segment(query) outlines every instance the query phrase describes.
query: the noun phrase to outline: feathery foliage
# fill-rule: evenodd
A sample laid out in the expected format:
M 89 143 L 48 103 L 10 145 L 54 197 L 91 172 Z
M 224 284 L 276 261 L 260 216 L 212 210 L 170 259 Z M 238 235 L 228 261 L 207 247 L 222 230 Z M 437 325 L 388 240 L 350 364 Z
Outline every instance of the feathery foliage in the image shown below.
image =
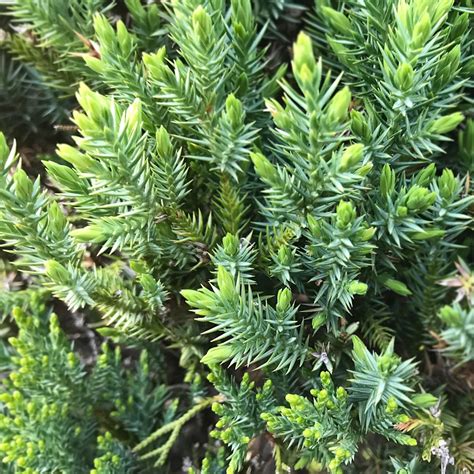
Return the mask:
M 1 47 L 5 136 L 0 133 L 0 239 L 6 289 L 0 292 L 0 366 L 6 375 L 1 397 L 0 447 L 6 472 L 188 472 L 192 473 L 285 472 L 427 472 L 470 469 L 474 464 L 471 387 L 474 344 L 473 280 L 470 262 L 473 199 L 470 176 L 474 153 L 472 91 L 472 9 L 469 2 L 410 0 L 323 1 L 173 0 L 162 2 L 84 0 L 7 1 L 9 19 Z M 34 132 L 63 121 L 62 142 L 31 150 L 16 145 L 13 134 Z M 288 62 L 282 47 L 304 14 L 308 31 L 297 34 Z M 73 125 L 63 127 L 69 114 Z

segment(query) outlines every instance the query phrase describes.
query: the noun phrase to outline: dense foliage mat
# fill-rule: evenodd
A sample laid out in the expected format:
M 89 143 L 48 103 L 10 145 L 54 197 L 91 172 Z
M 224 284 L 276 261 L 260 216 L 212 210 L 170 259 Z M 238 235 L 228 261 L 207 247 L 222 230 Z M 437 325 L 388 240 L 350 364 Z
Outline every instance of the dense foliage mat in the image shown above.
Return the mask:
M 203 473 L 392 473 L 471 472 L 474 468 L 474 279 L 472 257 L 474 142 L 472 1 L 468 0 L 290 0 L 178 0 L 142 2 L 138 0 L 1 0 L 0 81 L 0 228 L 2 289 L 0 293 L 0 471 L 8 473 Z

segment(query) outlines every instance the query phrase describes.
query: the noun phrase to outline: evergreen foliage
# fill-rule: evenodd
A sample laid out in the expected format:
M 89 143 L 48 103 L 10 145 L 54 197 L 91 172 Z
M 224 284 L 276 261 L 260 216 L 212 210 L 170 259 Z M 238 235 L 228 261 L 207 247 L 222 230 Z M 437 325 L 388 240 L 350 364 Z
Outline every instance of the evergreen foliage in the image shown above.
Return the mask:
M 471 261 L 473 200 L 471 178 L 474 159 L 472 9 L 470 1 L 388 0 L 343 1 L 175 0 L 160 2 L 85 0 L 8 0 L 0 53 L 1 78 L 0 149 L 0 280 L 0 367 L 4 380 L 0 396 L 0 458 L 4 472 L 124 473 L 325 472 L 464 472 L 474 468 L 472 369 L 474 361 L 474 284 Z M 50 135 L 40 142 L 37 132 L 58 124 L 63 135 Z M 287 61 L 283 45 L 294 40 L 285 33 L 301 28 Z
M 62 332 L 56 314 L 49 314 L 42 302 L 36 297 L 34 313 L 26 313 L 16 308 L 12 314 L 19 331 L 18 336 L 8 339 L 14 351 L 11 356 L 11 370 L 2 387 L 0 428 L 3 469 L 10 467 L 16 472 L 136 472 L 140 467 L 138 460 L 133 456 L 131 448 L 136 441 L 144 437 L 159 423 L 166 422 L 174 413 L 174 409 L 165 408 L 165 403 L 169 395 L 165 385 L 157 385 L 149 378 L 150 370 L 147 352 L 142 351 L 136 370 L 124 370 L 121 365 L 121 354 L 119 348 L 113 351 L 105 344 L 95 367 L 88 373 Z

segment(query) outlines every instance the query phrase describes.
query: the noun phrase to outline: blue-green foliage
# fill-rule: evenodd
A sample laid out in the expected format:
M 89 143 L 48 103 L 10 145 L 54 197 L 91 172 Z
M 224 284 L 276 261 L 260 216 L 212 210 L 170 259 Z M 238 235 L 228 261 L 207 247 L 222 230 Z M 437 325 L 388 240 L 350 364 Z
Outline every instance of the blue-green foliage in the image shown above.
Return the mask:
M 9 269 L 0 276 L 7 291 L 0 292 L 1 334 L 20 333 L 1 347 L 0 365 L 7 375 L 2 396 L 1 448 L 5 469 L 32 472 L 166 472 L 186 466 L 194 473 L 246 472 L 250 465 L 265 470 L 256 449 L 270 453 L 269 467 L 280 473 L 303 467 L 315 472 L 415 472 L 420 467 L 430 472 L 454 462 L 457 470 L 474 468 L 468 370 L 473 357 L 472 271 L 458 259 L 468 255 L 472 225 L 471 180 L 473 145 L 471 1 L 359 0 L 305 2 L 232 0 L 172 0 L 165 2 L 86 0 L 20 0 L 7 3 L 14 22 L 2 45 L 56 93 L 78 100 L 72 114 L 72 135 L 43 163 L 32 163 L 12 139 L 0 135 L 0 244 Z M 68 335 L 86 334 L 92 350 L 85 366 L 60 329 L 57 317 L 34 304 L 40 298 L 66 320 Z M 290 62 L 275 36 L 299 27 L 284 16 L 301 10 L 308 7 L 307 32 L 296 34 Z M 188 437 L 199 439 L 190 458 Z M 107 338 L 99 351 L 95 340 Z M 219 419 L 206 412 L 211 406 Z

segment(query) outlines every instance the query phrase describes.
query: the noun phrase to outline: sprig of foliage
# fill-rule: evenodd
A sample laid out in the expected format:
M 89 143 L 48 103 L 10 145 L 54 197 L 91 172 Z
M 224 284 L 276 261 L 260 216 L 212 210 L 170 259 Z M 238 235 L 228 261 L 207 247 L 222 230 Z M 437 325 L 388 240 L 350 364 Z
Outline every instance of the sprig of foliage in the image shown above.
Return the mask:
M 316 14 L 310 23 L 311 34 L 319 46 L 332 55 L 345 72 L 347 79 L 357 91 L 367 112 L 368 128 L 358 130 L 365 144 L 370 147 L 377 160 L 388 161 L 395 166 L 404 168 L 433 159 L 444 150 L 437 144 L 464 119 L 461 113 L 452 111 L 462 99 L 462 89 L 466 84 L 469 73 L 469 24 L 468 13 L 453 8 L 453 1 L 446 1 L 434 4 L 426 0 L 390 1 L 369 0 L 362 5 L 355 1 L 337 2 L 338 8 L 332 8 L 324 2 L 316 4 Z
M 170 405 L 166 405 L 169 395 L 166 386 L 150 378 L 150 357 L 146 350 L 142 351 L 134 369 L 124 369 L 120 348 L 113 350 L 105 343 L 95 365 L 89 374 L 59 326 L 57 315 L 47 313 L 42 301 L 37 299 L 33 313 L 28 315 L 18 308 L 13 311 L 13 317 L 19 328 L 18 336 L 9 340 L 15 352 L 11 357 L 12 367 L 2 386 L 0 431 L 2 435 L 1 450 L 5 467 L 10 465 L 23 472 L 64 470 L 70 472 L 88 472 L 94 466 L 93 472 L 135 472 L 141 468 L 148 469 L 147 464 L 138 461 L 131 448 L 136 441 L 144 438 L 162 424 L 171 423 L 176 415 L 177 400 Z M 102 436 L 97 434 L 105 428 L 114 432 L 107 431 Z

